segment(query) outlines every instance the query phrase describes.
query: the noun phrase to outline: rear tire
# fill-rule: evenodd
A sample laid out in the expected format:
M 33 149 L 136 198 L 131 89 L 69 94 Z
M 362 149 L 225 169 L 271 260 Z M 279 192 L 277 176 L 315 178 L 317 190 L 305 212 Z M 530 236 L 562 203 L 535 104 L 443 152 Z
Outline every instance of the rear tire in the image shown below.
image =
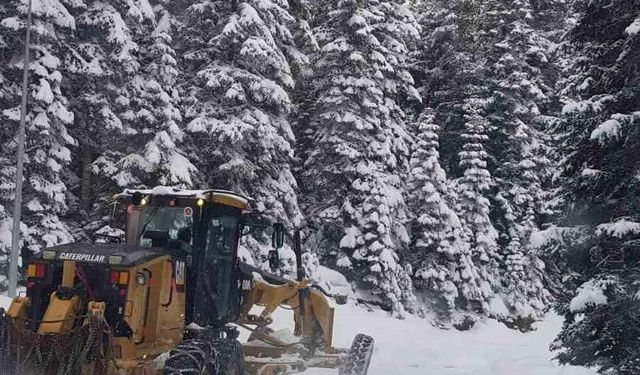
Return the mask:
M 373 352 L 374 344 L 374 339 L 370 336 L 362 334 L 357 334 L 354 340 L 345 361 L 339 369 L 339 375 L 366 375 L 369 367 Z
M 214 362 L 215 373 L 211 373 L 211 375 L 244 375 L 245 365 L 244 354 L 242 346 L 237 340 L 228 338 L 223 339 L 218 339 L 213 342 Z

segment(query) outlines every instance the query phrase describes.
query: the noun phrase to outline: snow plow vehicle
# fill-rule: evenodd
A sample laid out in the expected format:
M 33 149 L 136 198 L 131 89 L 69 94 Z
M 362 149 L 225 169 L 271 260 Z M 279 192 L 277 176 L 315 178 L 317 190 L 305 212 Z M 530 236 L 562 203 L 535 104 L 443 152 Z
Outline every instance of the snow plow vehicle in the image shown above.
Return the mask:
M 296 231 L 293 237 L 297 264 L 297 280 L 289 280 L 241 262 L 238 255 L 239 239 L 258 225 L 250 222 L 250 199 L 239 194 L 222 190 L 186 190 L 158 187 L 150 190 L 126 190 L 115 197 L 126 209 L 127 223 L 124 238 L 113 243 L 69 244 L 45 249 L 33 257 L 26 267 L 26 295 L 15 297 L 7 311 L 0 311 L 0 374 L 148 375 L 153 374 L 268 375 L 298 373 L 309 367 L 335 368 L 340 375 L 363 375 L 367 372 L 373 349 L 373 339 L 365 335 L 357 335 L 350 350 L 333 347 L 334 310 L 330 302 L 344 303 L 347 297 L 332 295 L 306 280 L 301 263 L 300 234 Z M 274 319 L 272 314 L 279 306 L 292 310 L 294 331 L 270 329 Z M 274 250 L 269 254 L 276 258 L 285 236 L 284 225 L 272 224 Z M 251 331 L 246 344 L 239 343 L 240 330 Z

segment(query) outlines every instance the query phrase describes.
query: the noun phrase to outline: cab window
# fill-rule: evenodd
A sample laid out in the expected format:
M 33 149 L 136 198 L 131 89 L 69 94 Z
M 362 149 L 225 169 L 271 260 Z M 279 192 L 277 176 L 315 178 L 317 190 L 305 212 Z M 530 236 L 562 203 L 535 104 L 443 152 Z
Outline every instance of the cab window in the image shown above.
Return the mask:
M 232 255 L 235 249 L 237 225 L 237 219 L 234 217 L 215 217 L 211 219 L 208 230 L 206 248 L 206 258 L 212 260 Z
M 232 308 L 229 304 L 232 288 L 233 267 L 234 253 L 237 240 L 237 229 L 238 221 L 236 217 L 226 216 L 219 216 L 211 219 L 208 224 L 205 257 L 205 261 L 207 268 L 207 282 L 214 294 L 212 296 L 218 317 L 228 316 Z
M 152 240 L 144 237 L 146 232 L 155 231 L 166 232 L 169 239 L 182 241 L 189 245 L 193 245 L 192 241 L 193 221 L 193 209 L 189 207 L 145 207 L 141 217 L 141 229 L 139 240 L 141 246 L 151 246 Z

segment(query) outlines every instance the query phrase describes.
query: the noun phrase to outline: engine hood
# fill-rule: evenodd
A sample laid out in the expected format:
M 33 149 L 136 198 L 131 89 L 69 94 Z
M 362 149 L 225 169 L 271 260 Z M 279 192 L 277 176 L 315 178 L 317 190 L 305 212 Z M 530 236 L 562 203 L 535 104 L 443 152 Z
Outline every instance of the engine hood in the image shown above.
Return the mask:
M 37 260 L 56 261 L 56 260 L 63 261 L 67 260 L 81 263 L 108 264 L 120 266 L 134 266 L 163 255 L 170 255 L 170 250 L 163 248 L 152 248 L 119 244 L 99 244 L 73 243 L 47 248 L 33 257 Z

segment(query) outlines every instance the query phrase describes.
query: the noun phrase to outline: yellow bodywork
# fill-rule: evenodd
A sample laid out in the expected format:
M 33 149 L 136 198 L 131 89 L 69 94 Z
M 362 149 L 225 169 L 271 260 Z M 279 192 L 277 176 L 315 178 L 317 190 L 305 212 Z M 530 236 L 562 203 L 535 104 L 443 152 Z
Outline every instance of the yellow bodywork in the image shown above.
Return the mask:
M 176 288 L 169 256 L 161 256 L 152 260 L 126 270 L 130 274 L 124 317 L 132 332 L 131 337 L 114 337 L 111 343 L 115 362 L 110 375 L 146 375 L 163 373 L 154 360 L 160 355 L 169 351 L 182 341 L 185 321 L 185 291 Z M 339 355 L 331 349 L 333 330 L 333 311 L 324 295 L 308 287 L 307 282 L 292 281 L 283 285 L 272 285 L 255 275 L 250 289 L 245 292 L 244 301 L 237 324 L 244 327 L 253 326 L 261 328 L 269 326 L 272 322 L 271 314 L 280 306 L 285 305 L 295 310 L 295 335 L 301 337 L 314 337 L 322 341 L 323 355 L 313 364 L 318 367 L 337 367 Z M 255 340 L 244 345 L 248 374 L 266 375 L 296 372 L 303 369 L 297 361 L 274 362 L 274 358 L 286 353 L 297 353 L 297 348 L 263 331 L 256 331 Z M 66 333 L 72 330 L 81 307 L 78 297 L 63 299 L 53 292 L 38 330 L 40 334 Z M 12 302 L 7 313 L 12 318 L 18 328 L 25 329 L 28 313 L 31 303 L 28 297 L 17 297 Z M 62 287 L 72 287 L 76 265 L 74 261 L 64 261 Z M 86 314 L 104 317 L 105 303 L 89 301 Z M 300 316 L 299 290 L 307 291 L 304 306 L 304 320 Z M 258 317 L 249 313 L 254 306 L 265 306 Z M 83 374 L 95 374 L 89 364 L 83 369 Z M 137 275 L 144 275 L 147 282 L 141 285 L 137 281 Z
M 37 335 L 73 335 L 79 327 L 92 329 L 97 319 L 106 324 L 105 315 L 108 308 L 120 309 L 117 313 L 131 330 L 105 341 L 99 351 L 112 359 L 106 367 L 108 375 L 141 375 L 160 374 L 164 371 L 158 365 L 156 359 L 182 342 L 185 330 L 186 290 L 185 279 L 177 280 L 176 259 L 169 255 L 160 255 L 134 266 L 120 266 L 109 257 L 109 272 L 118 272 L 118 292 L 126 293 L 124 305 L 106 306 L 104 302 L 90 300 L 85 307 L 78 296 L 72 293 L 77 276 L 82 279 L 84 270 L 77 271 L 76 259 L 64 260 L 61 288 L 51 294 L 42 321 L 36 322 L 28 320 L 31 301 L 25 297 L 14 298 L 6 315 L 13 320 L 13 328 L 25 332 L 37 325 Z M 250 287 L 243 289 L 243 301 L 237 321 L 231 323 L 253 331 L 251 338 L 244 346 L 247 374 L 270 375 L 303 371 L 305 366 L 336 368 L 340 358 L 338 351 L 332 347 L 334 311 L 323 294 L 310 287 L 307 281 L 288 281 L 281 285 L 272 284 L 264 280 L 264 273 L 254 272 Z M 184 191 L 172 189 L 178 199 L 192 199 L 194 208 L 202 210 L 205 204 L 215 204 L 230 207 L 243 214 L 247 211 L 250 198 L 224 190 Z M 271 314 L 280 306 L 287 306 L 294 311 L 296 343 L 286 342 L 267 329 L 273 320 Z M 133 204 L 128 209 L 126 244 L 137 244 L 140 236 L 142 211 L 147 199 Z M 95 362 L 82 365 L 82 375 L 105 374 Z M 154 190 L 124 191 L 123 197 L 135 195 L 148 197 L 154 194 Z M 311 343 L 316 349 L 312 358 L 307 358 L 306 347 L 299 342 Z M 28 277 L 36 275 L 36 266 L 28 265 Z M 254 306 L 263 306 L 258 315 L 251 315 Z M 42 257 L 46 261 L 55 261 L 55 253 L 50 257 Z M 109 334 L 116 331 L 107 325 Z M 172 195 L 161 194 L 163 199 Z

